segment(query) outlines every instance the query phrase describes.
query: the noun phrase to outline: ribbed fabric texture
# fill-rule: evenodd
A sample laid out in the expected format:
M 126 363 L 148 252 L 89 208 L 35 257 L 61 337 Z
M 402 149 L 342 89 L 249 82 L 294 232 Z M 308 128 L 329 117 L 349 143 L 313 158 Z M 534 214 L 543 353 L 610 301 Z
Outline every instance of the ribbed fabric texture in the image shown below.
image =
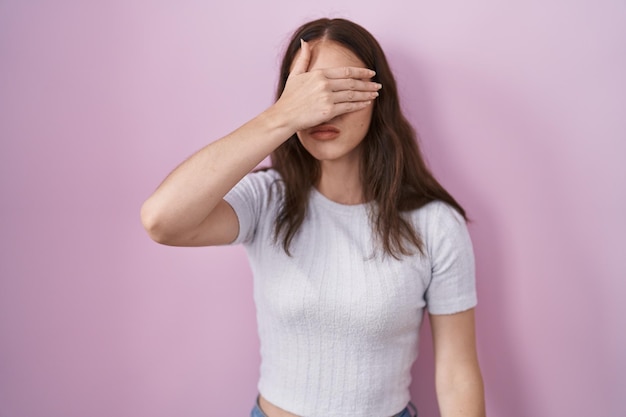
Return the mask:
M 377 250 L 368 215 L 368 205 L 342 205 L 329 200 L 315 190 L 311 191 L 307 217 L 291 246 L 292 258 L 286 255 L 281 244 L 273 241 L 274 220 L 281 203 L 281 182 L 277 173 L 271 170 L 247 175 L 225 198 L 238 215 L 240 231 L 235 243 L 245 243 L 254 277 L 254 292 L 261 349 L 261 375 L 258 387 L 261 394 L 272 403 L 299 416 L 310 417 L 381 417 L 395 415 L 409 402 L 410 369 L 417 356 L 418 334 L 425 306 L 434 314 L 449 314 L 475 307 L 474 263 L 471 242 L 463 219 L 451 208 L 440 202 L 434 202 L 410 214 L 425 243 L 426 253 L 397 260 Z

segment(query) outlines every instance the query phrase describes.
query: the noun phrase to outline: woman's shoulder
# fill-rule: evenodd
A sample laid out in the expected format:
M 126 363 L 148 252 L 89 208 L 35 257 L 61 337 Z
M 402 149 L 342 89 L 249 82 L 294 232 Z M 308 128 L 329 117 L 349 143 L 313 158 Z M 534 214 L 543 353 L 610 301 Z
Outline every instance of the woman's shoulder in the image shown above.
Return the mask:
M 272 183 L 282 179 L 278 171 L 273 168 L 269 167 L 263 167 L 253 171 L 246 175 L 246 177 L 253 178 L 257 181 L 268 183 Z
M 467 229 L 466 221 L 462 214 L 457 211 L 452 205 L 440 200 L 434 200 L 411 212 L 413 222 L 426 241 L 440 238 L 444 235 L 451 233 L 455 234 Z
M 414 219 L 426 219 L 430 221 L 449 221 L 451 220 L 465 222 L 463 216 L 451 205 L 441 200 L 433 200 L 414 210 L 411 213 Z
M 249 203 L 267 201 L 271 201 L 273 196 L 281 196 L 282 180 L 277 171 L 270 168 L 263 168 L 246 174 L 226 195 L 225 200 L 233 205 L 238 200 Z
M 259 190 L 269 190 L 282 185 L 282 178 L 279 173 L 275 169 L 271 168 L 261 168 L 247 174 L 240 182 L 240 184 L 245 184 L 249 187 Z

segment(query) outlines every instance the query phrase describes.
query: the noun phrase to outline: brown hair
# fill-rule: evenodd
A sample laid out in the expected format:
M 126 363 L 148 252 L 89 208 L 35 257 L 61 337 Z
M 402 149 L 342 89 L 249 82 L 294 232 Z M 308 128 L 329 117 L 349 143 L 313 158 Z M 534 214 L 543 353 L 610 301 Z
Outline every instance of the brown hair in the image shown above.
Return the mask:
M 322 39 L 336 42 L 350 50 L 369 68 L 377 72 L 374 80 L 384 86 L 374 104 L 370 129 L 362 142 L 360 172 L 365 201 L 376 203 L 370 206 L 370 221 L 385 253 L 397 258 L 414 253 L 411 247 L 416 248 L 423 253 L 423 243 L 419 234 L 402 213 L 417 209 L 434 200 L 441 200 L 452 206 L 465 218 L 465 211 L 434 177 L 425 163 L 417 143 L 415 131 L 401 112 L 396 83 L 381 47 L 372 35 L 361 26 L 345 19 L 330 19 L 324 18 L 304 24 L 296 30 L 287 47 L 282 63 L 276 98 L 281 96 L 290 72 L 290 67 L 301 45 L 299 40 L 310 41 Z M 281 176 L 284 183 L 284 202 L 277 216 L 275 226 L 275 239 L 282 239 L 283 248 L 289 255 L 289 246 L 305 218 L 310 190 L 320 179 L 320 162 L 307 152 L 295 134 L 271 154 L 272 166 Z

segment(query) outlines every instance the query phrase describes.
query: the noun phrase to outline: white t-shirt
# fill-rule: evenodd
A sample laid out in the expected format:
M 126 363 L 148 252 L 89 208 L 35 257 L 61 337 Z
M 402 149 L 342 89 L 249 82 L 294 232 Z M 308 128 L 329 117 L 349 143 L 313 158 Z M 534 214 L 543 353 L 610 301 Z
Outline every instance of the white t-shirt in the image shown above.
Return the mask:
M 314 417 L 373 417 L 390 416 L 402 410 L 410 399 L 411 367 L 417 356 L 419 330 L 425 307 L 432 314 L 450 314 L 470 309 L 476 305 L 474 260 L 471 242 L 464 220 L 454 209 L 442 202 L 436 201 L 408 214 L 424 243 L 424 252 L 398 260 L 375 248 L 377 240 L 369 221 L 368 204 L 344 205 L 331 201 L 312 188 L 305 219 L 290 247 L 291 257 L 283 251 L 282 240 L 274 241 L 275 218 L 282 201 L 282 182 L 276 170 L 250 173 L 226 195 L 225 200 L 235 209 L 239 222 L 239 234 L 234 243 L 244 243 L 254 277 L 254 293 L 262 358 L 258 390 L 268 401 L 299 416 Z

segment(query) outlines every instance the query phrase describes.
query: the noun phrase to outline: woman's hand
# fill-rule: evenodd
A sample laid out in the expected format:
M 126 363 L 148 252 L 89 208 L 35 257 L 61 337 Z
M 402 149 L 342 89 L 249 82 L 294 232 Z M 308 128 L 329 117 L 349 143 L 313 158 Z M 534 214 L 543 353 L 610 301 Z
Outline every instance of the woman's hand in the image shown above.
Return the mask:
M 308 71 L 311 55 L 310 45 L 303 41 L 300 54 L 294 62 L 293 68 L 287 80 L 285 88 L 281 96 L 274 106 L 276 110 L 289 117 L 288 123 L 294 132 L 322 124 L 342 114 L 360 110 L 371 104 L 372 100 L 378 96 L 378 91 L 382 86 L 376 82 L 366 81 L 374 76 L 375 72 L 367 68 L 351 67 L 331 68 Z

